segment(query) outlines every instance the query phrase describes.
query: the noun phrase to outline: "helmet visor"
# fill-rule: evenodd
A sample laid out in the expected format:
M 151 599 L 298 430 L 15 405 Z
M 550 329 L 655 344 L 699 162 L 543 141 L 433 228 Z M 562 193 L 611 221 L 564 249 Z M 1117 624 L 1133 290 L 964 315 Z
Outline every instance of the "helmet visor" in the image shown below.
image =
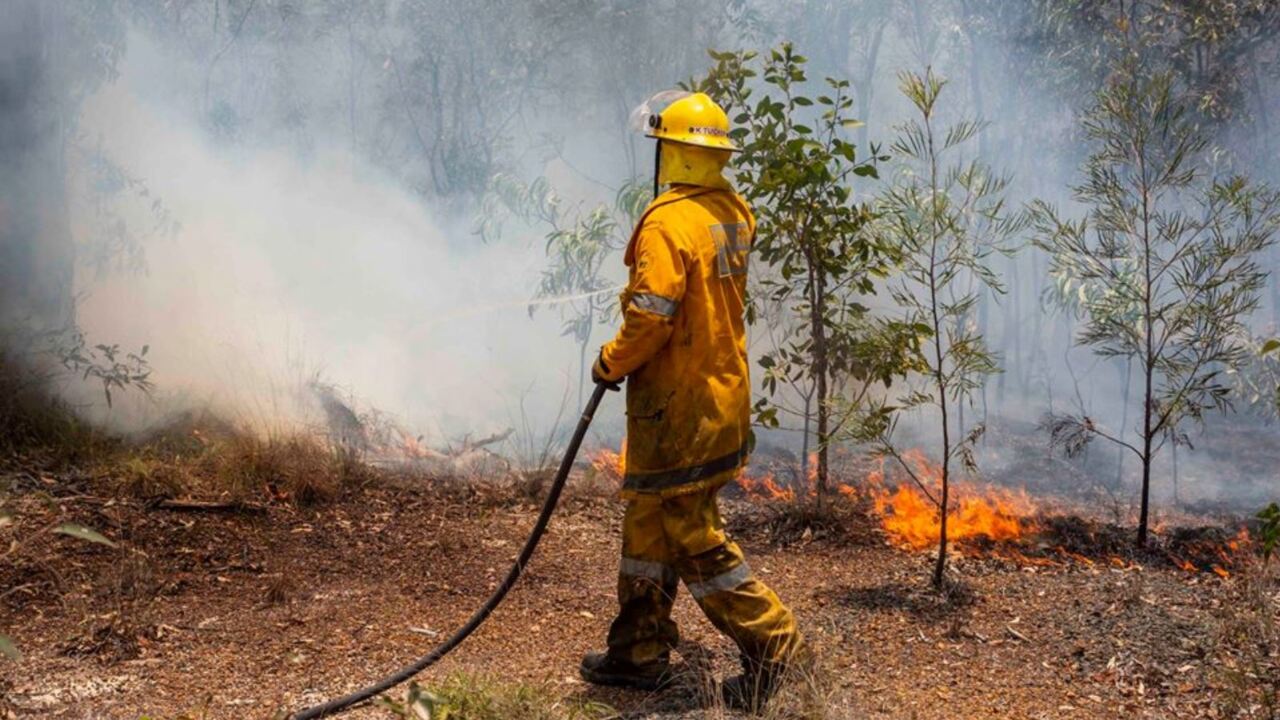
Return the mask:
M 657 93 L 632 110 L 628 120 L 628 126 L 631 131 L 641 134 L 648 134 L 652 128 L 651 119 L 657 116 L 671 104 L 692 94 L 686 90 L 672 89 Z

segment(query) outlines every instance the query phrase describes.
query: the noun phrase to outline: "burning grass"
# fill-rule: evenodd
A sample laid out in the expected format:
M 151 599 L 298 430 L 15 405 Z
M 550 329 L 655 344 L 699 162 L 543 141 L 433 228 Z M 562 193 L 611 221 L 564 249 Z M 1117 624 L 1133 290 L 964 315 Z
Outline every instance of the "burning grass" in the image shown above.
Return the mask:
M 1132 528 L 1122 523 L 1100 520 L 1087 509 L 1061 498 L 1033 496 L 1025 490 L 966 480 L 953 480 L 948 535 L 954 552 L 968 557 L 1002 559 L 1019 565 L 1047 567 L 1077 565 L 1132 569 L 1143 566 L 1177 567 L 1189 573 L 1230 577 L 1252 552 L 1256 544 L 1245 527 L 1225 528 L 1220 522 L 1172 527 L 1155 526 L 1147 547 L 1139 551 L 1134 545 Z M 782 464 L 758 463 L 744 470 L 726 492 L 746 502 L 729 518 L 733 532 L 783 545 L 822 540 L 861 544 L 885 542 L 912 552 L 928 552 L 937 546 L 941 520 L 935 500 L 941 472 L 920 450 L 908 450 L 898 458 L 839 455 L 830 494 L 816 491 L 816 461 L 811 455 L 808 474 Z M 588 454 L 589 475 L 617 488 L 625 471 L 625 440 L 618 452 L 602 448 Z M 861 478 L 856 482 L 841 482 L 850 477 Z
M 967 482 L 956 482 L 951 489 L 957 499 L 956 505 L 949 513 L 948 537 L 963 546 L 967 541 L 1004 542 L 1023 539 L 1036 528 L 1035 505 L 1025 492 Z M 881 458 L 879 467 L 868 474 L 865 490 L 869 495 L 886 531 L 896 542 L 913 549 L 926 549 L 937 544 L 941 525 L 937 503 L 922 488 L 907 484 L 891 487 L 885 484 L 886 459 Z M 903 461 L 913 466 L 913 476 L 927 487 L 938 487 L 941 483 L 941 472 L 918 449 L 903 453 Z
M 595 475 L 613 483 L 620 487 L 625 473 L 626 440 L 624 438 L 617 453 L 605 448 L 600 448 L 589 454 L 590 467 Z
M 1156 528 L 1146 549 L 1134 547 L 1132 528 L 1119 523 L 1100 521 L 1058 499 L 1034 498 L 1024 490 L 968 481 L 953 481 L 948 536 L 955 551 L 966 556 L 1000 558 L 1029 566 L 1101 565 L 1128 569 L 1143 565 L 1176 567 L 1193 574 L 1210 573 L 1222 578 L 1230 577 L 1252 553 L 1255 544 L 1246 527 L 1230 528 L 1217 524 Z M 941 516 L 934 500 L 941 473 L 920 451 L 910 450 L 901 456 L 912 472 L 908 473 L 894 459 L 876 458 L 869 469 L 861 469 L 862 483 L 834 483 L 835 494 L 819 499 L 812 474 L 802 483 L 782 483 L 774 472 L 744 472 L 735 483 L 754 508 L 742 528 L 760 530 L 770 539 L 784 544 L 798 540 L 868 535 L 868 521 L 889 543 L 909 551 L 929 551 L 937 546 Z
M 746 498 L 757 504 L 774 509 L 770 535 L 784 538 L 807 531 L 812 536 L 834 536 L 832 524 L 852 525 L 858 516 L 869 517 L 890 542 L 905 549 L 925 550 L 937 545 L 940 528 L 940 515 L 933 497 L 923 488 L 905 481 L 894 483 L 885 477 L 892 474 L 890 459 L 876 458 L 869 468 L 857 468 L 864 479 L 858 483 L 834 482 L 831 497 L 820 498 L 816 486 L 815 463 L 811 457 L 810 470 L 803 482 L 780 483 L 776 472 L 744 472 L 735 483 Z M 1027 493 L 983 484 L 958 482 L 953 485 L 953 494 L 957 499 L 949 517 L 949 537 L 963 549 L 989 548 L 992 544 L 1015 543 L 1025 539 L 1038 528 L 1035 505 Z M 911 464 L 914 477 L 927 485 L 940 483 L 939 471 L 917 450 L 903 454 L 903 460 Z

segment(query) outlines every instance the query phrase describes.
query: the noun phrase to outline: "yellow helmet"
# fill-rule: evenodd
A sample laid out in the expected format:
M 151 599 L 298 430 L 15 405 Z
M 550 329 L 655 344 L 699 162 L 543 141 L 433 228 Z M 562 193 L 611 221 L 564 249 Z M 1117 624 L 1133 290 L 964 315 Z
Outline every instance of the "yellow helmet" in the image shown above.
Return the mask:
M 648 129 L 645 136 L 665 141 L 732 152 L 739 150 L 729 138 L 729 122 L 726 113 L 705 93 L 693 93 L 680 98 L 671 103 L 659 113 L 654 111 L 648 115 Z

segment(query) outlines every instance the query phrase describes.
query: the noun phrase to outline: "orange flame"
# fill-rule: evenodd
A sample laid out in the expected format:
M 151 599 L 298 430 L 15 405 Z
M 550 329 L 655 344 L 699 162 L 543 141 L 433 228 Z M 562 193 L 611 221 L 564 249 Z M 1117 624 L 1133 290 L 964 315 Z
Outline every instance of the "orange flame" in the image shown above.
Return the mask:
M 1033 529 L 1033 523 L 1027 519 L 1034 513 L 1035 507 L 1026 493 L 980 484 L 952 481 L 951 495 L 959 500 L 952 505 L 948 514 L 948 539 L 955 541 L 978 538 L 1000 541 L 1019 539 Z M 892 490 L 884 484 L 884 461 L 882 457 L 880 468 L 869 473 L 867 478 L 870 495 L 885 530 L 899 543 L 915 549 L 930 548 L 938 543 L 941 527 L 941 517 L 937 504 L 915 485 L 901 484 Z M 941 471 L 918 450 L 903 452 L 903 460 L 909 464 L 917 479 L 931 491 L 935 498 L 940 497 Z
M 737 483 L 752 500 L 791 502 L 795 499 L 795 492 L 792 488 L 784 487 L 778 484 L 773 473 L 769 472 L 757 477 L 751 476 L 747 471 L 743 471 L 737 478 Z
M 418 459 L 428 457 L 430 453 L 422 444 L 418 438 L 407 434 L 402 434 L 402 441 L 398 450 L 403 453 L 406 457 Z
M 620 483 L 625 474 L 625 461 L 627 442 L 625 437 L 621 440 L 620 449 L 616 453 L 606 448 L 601 448 L 589 454 L 589 459 L 592 467 L 597 473 Z
M 773 472 L 766 471 L 760 474 L 754 474 L 749 468 L 742 471 L 735 481 L 750 500 L 761 502 L 781 501 L 786 502 L 794 501 L 799 497 L 811 499 L 818 496 L 818 456 L 815 452 L 809 454 L 803 487 L 792 487 L 780 483 Z M 845 497 L 854 498 L 858 495 L 858 489 L 854 486 L 844 483 L 835 483 L 833 488 Z

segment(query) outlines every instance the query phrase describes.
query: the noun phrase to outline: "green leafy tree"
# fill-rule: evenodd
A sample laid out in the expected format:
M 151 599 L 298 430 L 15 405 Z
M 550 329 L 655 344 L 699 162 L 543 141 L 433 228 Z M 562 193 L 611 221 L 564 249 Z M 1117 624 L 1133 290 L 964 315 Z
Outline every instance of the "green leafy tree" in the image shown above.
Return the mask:
M 959 438 L 956 412 L 998 367 L 996 355 L 987 347 L 970 315 L 983 288 L 999 294 L 1004 288 L 986 264 L 993 253 L 1004 251 L 1026 225 L 1025 214 L 1007 210 L 1004 195 L 1009 182 L 978 161 L 951 160 L 980 131 L 981 123 L 969 119 L 941 125 L 938 102 L 946 83 L 929 69 L 924 74 L 904 73 L 900 80 L 901 91 L 915 109 L 916 116 L 901 126 L 891 150 L 902 165 L 895 181 L 883 193 L 877 203 L 876 236 L 901 249 L 900 273 L 891 294 L 903 313 L 902 322 L 924 339 L 912 361 L 921 382 L 909 384 L 909 391 L 897 401 L 901 409 L 937 408 L 941 430 L 938 485 L 919 477 L 893 441 L 898 416 L 887 416 L 874 438 L 882 452 L 893 457 L 939 509 L 939 551 L 932 578 L 936 587 L 943 584 L 948 552 L 947 519 L 952 508 L 951 485 L 956 460 L 975 471 L 972 447 L 985 428 L 980 423 Z
M 1095 288 L 1080 295 L 1083 323 L 1076 340 L 1102 356 L 1131 359 L 1140 372 L 1141 386 L 1137 444 L 1127 442 L 1086 415 L 1051 415 L 1044 421 L 1053 441 L 1071 455 L 1078 452 L 1099 436 L 1136 455 L 1142 466 L 1141 504 L 1137 540 L 1141 546 L 1147 539 L 1152 462 L 1167 443 L 1190 444 L 1182 425 L 1187 421 L 1201 422 L 1210 410 L 1229 410 L 1231 390 L 1224 374 L 1247 361 L 1248 341 L 1244 320 L 1256 306 L 1266 275 L 1254 258 L 1270 244 L 1280 214 L 1277 195 L 1240 177 L 1207 180 L 1201 155 L 1206 143 L 1175 91 L 1170 73 L 1150 74 L 1134 55 L 1119 65 L 1113 77 L 1099 92 L 1083 127 L 1095 149 L 1084 166 L 1084 180 L 1074 190 L 1075 198 L 1087 209 L 1083 217 L 1071 221 L 1043 201 L 1032 204 L 1037 244 L 1051 255 L 1050 272 Z
M 767 426 L 782 426 L 781 414 L 801 423 L 807 464 L 810 435 L 816 438 L 816 485 L 820 495 L 828 489 L 830 443 L 856 414 L 838 409 L 859 406 L 874 382 L 888 382 L 899 369 L 898 355 L 883 348 L 894 337 L 876 331 L 859 299 L 874 292 L 874 280 L 889 273 L 894 257 L 892 249 L 863 231 L 872 214 L 854 195 L 854 180 L 877 176 L 875 148 L 866 157 L 860 156 L 846 134 L 861 124 L 850 117 L 852 102 L 847 81 L 826 78 L 826 93 L 812 93 L 805 70 L 806 59 L 785 43 L 761 56 L 754 52 L 711 53 L 717 65 L 699 86 L 724 106 L 735 124 L 731 134 L 741 148 L 731 169 L 738 188 L 753 207 L 758 221 L 753 253 L 766 267 L 756 275 L 747 321 L 768 328 L 774 346 L 760 357 L 766 394 L 756 405 L 757 420 Z M 853 395 L 840 397 L 843 389 L 852 389 Z

